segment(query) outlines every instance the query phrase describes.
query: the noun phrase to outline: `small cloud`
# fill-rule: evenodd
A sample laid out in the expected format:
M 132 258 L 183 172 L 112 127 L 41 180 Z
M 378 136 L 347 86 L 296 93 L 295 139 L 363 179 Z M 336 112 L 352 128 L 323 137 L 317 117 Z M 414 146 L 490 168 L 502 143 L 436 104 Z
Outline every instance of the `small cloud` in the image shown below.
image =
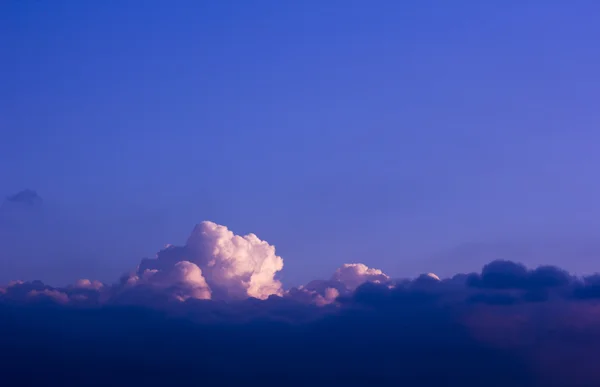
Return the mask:
M 42 202 L 41 198 L 35 190 L 26 189 L 14 194 L 6 197 L 6 201 L 13 203 L 19 203 L 24 204 L 29 206 L 33 206 L 38 204 Z
M 351 263 L 342 265 L 332 276 L 332 281 L 338 281 L 342 283 L 350 290 L 354 290 L 362 284 L 366 282 L 383 283 L 389 281 L 390 278 L 379 269 L 370 268 L 361 263 Z
M 78 289 L 93 289 L 98 290 L 104 287 L 104 284 L 101 282 L 96 280 L 92 281 L 88 279 L 80 279 L 75 282 L 72 286 L 73 288 Z

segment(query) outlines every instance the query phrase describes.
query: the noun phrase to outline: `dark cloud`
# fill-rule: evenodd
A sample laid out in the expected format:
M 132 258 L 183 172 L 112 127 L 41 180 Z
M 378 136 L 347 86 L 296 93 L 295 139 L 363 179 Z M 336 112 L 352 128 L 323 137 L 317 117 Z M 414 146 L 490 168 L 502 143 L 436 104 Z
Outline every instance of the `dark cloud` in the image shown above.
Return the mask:
M 0 202 L 0 233 L 5 232 L 16 227 L 23 227 L 23 223 L 34 223 L 35 221 L 39 221 L 39 217 L 43 202 L 40 196 L 32 190 L 27 189 L 8 196 L 4 200 Z
M 249 383 L 270 386 L 306 386 L 437 385 L 448 382 L 463 386 L 504 386 L 508 383 L 527 381 L 529 377 L 519 360 L 502 351 L 487 349 L 471 338 L 466 330 L 457 324 L 453 315 L 433 308 L 417 308 L 415 303 L 406 311 L 348 309 L 299 325 L 258 318 L 247 323 L 191 324 L 188 319 L 169 317 L 151 310 L 128 307 L 107 307 L 99 309 L 59 308 L 42 305 L 31 307 L 2 306 L 0 323 L 3 371 L 0 375 L 2 385 L 31 385 L 42 382 L 73 386 L 94 385 L 197 384 L 235 386 Z M 273 308 L 280 311 L 288 308 L 296 314 L 300 307 L 279 299 L 273 301 Z M 254 300 L 254 307 L 261 308 L 272 301 Z M 218 302 L 203 301 L 215 309 Z M 247 304 L 241 308 L 251 309 L 253 305 Z
M 52 288 L 38 281 L 12 284 L 2 289 L 0 308 L 1 384 L 6 385 L 32 385 L 40 382 L 79 386 L 98 385 L 145 385 L 191 383 L 232 386 L 244 383 L 260 383 L 264 386 L 337 386 L 403 385 L 408 386 L 458 385 L 463 386 L 597 386 L 600 376 L 593 364 L 600 355 L 600 303 L 566 297 L 556 300 L 523 296 L 531 290 L 573 286 L 573 293 L 598 285 L 597 276 L 581 280 L 579 287 L 559 281 L 542 281 L 531 271 L 514 270 L 515 265 L 494 263 L 477 275 L 482 278 L 496 271 L 518 278 L 519 287 L 507 286 L 508 280 L 492 281 L 497 287 L 469 287 L 464 275 L 442 280 L 427 275 L 394 284 L 367 281 L 329 304 L 317 306 L 310 297 L 302 300 L 289 295 L 226 301 L 189 298 L 183 302 L 167 297 L 171 293 L 152 286 L 124 288 L 83 280 L 67 288 Z M 332 282 L 322 281 L 307 285 L 308 292 L 331 288 Z M 538 271 L 543 278 L 555 278 L 556 270 L 543 270 Z M 526 285 L 524 278 L 528 278 L 534 285 Z
M 377 385 L 430 386 L 600 386 L 600 374 L 595 366 L 600 358 L 600 275 L 578 278 L 554 266 L 542 266 L 532 269 L 515 262 L 498 260 L 485 265 L 480 273 L 458 274 L 446 279 L 428 272 L 413 279 L 394 280 L 381 271 L 358 263 L 342 265 L 329 279 L 315 281 L 286 291 L 275 276 L 284 266 L 274 247 L 253 234 L 241 236 L 209 221 L 197 226 L 184 246 L 166 246 L 155 258 L 142 260 L 137 268 L 112 285 L 84 278 L 66 287 L 52 287 L 40 281 L 14 282 L 0 288 L 0 385 L 36 385 L 40 383 L 75 386 L 106 385 L 119 386 L 193 384 L 236 386 L 259 383 L 263 386 L 368 386 Z
M 20 203 L 25 205 L 32 206 L 38 205 L 42 203 L 42 198 L 38 195 L 36 191 L 28 189 L 26 189 L 6 197 L 6 201 L 13 203 Z
M 578 273 L 584 273 L 596 270 L 594 263 L 600 255 L 600 239 L 593 236 L 581 236 L 555 235 L 557 236 L 529 237 L 522 239 L 514 239 L 483 243 L 466 243 L 426 258 L 420 258 L 418 262 L 413 263 L 414 267 L 425 269 L 432 267 L 436 267 L 436 273 L 444 276 L 448 276 L 460 271 L 469 272 L 477 270 L 487 263 L 497 260 L 510 260 L 524 263 L 529 267 L 535 267 L 543 265 L 561 266 Z
M 573 294 L 574 298 L 581 299 L 596 299 L 600 300 L 600 274 L 595 275 L 584 278 L 580 283 L 579 281 L 576 285 Z
M 491 305 L 512 305 L 522 301 L 520 297 L 513 295 L 505 293 L 478 293 L 469 297 L 466 301 L 473 303 L 481 303 Z
M 502 260 L 496 260 L 484 266 L 481 274 L 473 274 L 467 279 L 467 283 L 473 287 L 492 289 L 538 289 L 563 287 L 568 285 L 574 280 L 566 271 L 552 266 L 542 266 L 532 270 L 527 269 L 524 265 L 510 261 Z

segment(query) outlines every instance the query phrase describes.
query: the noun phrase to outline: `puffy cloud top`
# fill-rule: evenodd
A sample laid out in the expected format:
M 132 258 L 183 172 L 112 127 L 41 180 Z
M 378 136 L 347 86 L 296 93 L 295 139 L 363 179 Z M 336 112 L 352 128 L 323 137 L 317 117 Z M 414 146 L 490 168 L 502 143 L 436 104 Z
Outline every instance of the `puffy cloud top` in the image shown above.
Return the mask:
M 73 288 L 80 289 L 93 289 L 98 290 L 105 286 L 102 282 L 94 280 L 93 281 L 88 279 L 80 279 L 75 282 L 72 286 Z
M 283 295 L 282 283 L 274 278 L 283 267 L 283 259 L 275 254 L 275 247 L 260 239 L 254 233 L 243 236 L 236 235 L 226 227 L 206 220 L 196 226 L 189 237 L 185 246 L 168 246 L 157 254 L 156 259 L 146 259 L 141 262 L 134 277 L 129 279 L 129 283 L 149 283 L 167 288 L 176 285 L 180 291 L 184 291 L 183 299 L 189 297 L 205 299 L 213 297 L 224 299 L 241 299 L 250 297 L 265 299 L 272 295 Z
M 336 270 L 332 277 L 332 281 L 338 281 L 344 284 L 349 290 L 353 290 L 365 282 L 381 283 L 389 281 L 390 278 L 379 269 L 370 268 L 361 263 L 353 263 L 349 264 L 345 264 Z
M 432 273 L 428 273 L 426 274 L 425 275 L 425 276 L 435 280 L 438 281 L 440 281 L 440 279 L 436 274 Z
M 524 265 L 510 261 L 502 260 L 496 260 L 484 266 L 481 275 L 476 274 L 471 276 L 468 281 L 468 284 L 474 287 L 493 289 L 530 289 L 549 288 L 565 286 L 573 281 L 571 276 L 564 270 L 551 266 L 541 266 L 532 270 L 527 269 Z
M 299 301 L 308 302 L 321 306 L 332 304 L 337 300 L 339 296 L 347 296 L 360 286 L 366 283 L 374 283 L 378 284 L 385 283 L 389 283 L 390 278 L 380 270 L 367 267 L 366 265 L 359 263 L 343 264 L 339 269 L 337 269 L 329 280 L 314 280 L 305 285 L 298 288 L 294 288 L 287 292 L 286 296 L 293 298 Z
M 211 299 L 211 290 L 202 274 L 202 270 L 195 264 L 189 261 L 179 261 L 170 266 L 163 269 L 145 269 L 136 275 L 128 277 L 126 281 L 126 285 L 131 286 L 140 286 L 147 285 L 166 292 L 170 294 L 177 300 L 184 301 L 190 298 L 201 299 Z

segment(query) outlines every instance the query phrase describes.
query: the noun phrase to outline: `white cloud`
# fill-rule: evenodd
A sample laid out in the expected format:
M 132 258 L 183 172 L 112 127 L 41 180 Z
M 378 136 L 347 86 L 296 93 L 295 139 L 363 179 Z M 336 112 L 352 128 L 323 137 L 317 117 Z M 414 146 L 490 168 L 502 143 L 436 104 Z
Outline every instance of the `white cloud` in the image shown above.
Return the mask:
M 232 297 L 244 297 L 248 296 L 263 299 L 273 294 L 282 295 L 282 286 L 280 282 L 274 279 L 275 274 L 283 268 L 283 259 L 275 254 L 275 247 L 259 239 L 254 233 L 243 236 L 235 235 L 225 227 L 211 222 L 201 222 L 193 231 L 187 242 L 187 246 L 194 254 L 195 261 L 203 268 L 209 281 L 221 286 L 225 286 Z
M 254 233 L 243 236 L 236 235 L 224 226 L 206 221 L 196 226 L 187 241 L 186 245 L 181 247 L 169 245 L 157 254 L 156 259 L 146 259 L 141 262 L 136 273 L 127 279 L 128 284 L 148 283 L 167 288 L 173 286 L 183 293 L 179 298 L 191 297 L 205 299 L 215 295 L 219 298 L 232 299 L 242 299 L 250 297 L 265 299 L 272 295 L 283 295 L 282 284 L 273 277 L 283 268 L 283 259 L 275 254 L 275 247 L 261 240 Z
M 378 269 L 370 268 L 361 263 L 354 263 L 350 264 L 345 264 L 336 270 L 332 277 L 332 281 L 338 281 L 344 284 L 349 290 L 353 290 L 365 282 L 370 282 L 381 283 L 389 281 L 389 277 L 380 270 Z

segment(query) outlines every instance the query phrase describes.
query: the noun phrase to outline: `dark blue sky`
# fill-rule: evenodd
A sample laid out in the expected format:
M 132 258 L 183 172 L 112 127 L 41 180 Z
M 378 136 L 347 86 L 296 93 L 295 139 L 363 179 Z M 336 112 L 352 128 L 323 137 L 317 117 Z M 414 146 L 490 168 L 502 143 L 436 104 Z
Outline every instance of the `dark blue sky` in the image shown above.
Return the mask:
M 600 231 L 599 128 L 600 58 L 600 3 L 593 1 L 332 1 L 45 1 L 4 1 L 0 9 L 0 194 L 7 196 L 26 188 L 35 189 L 55 215 L 61 216 L 60 252 L 27 263 L 5 260 L 4 276 L 45 276 L 45 280 L 65 281 L 81 275 L 107 280 L 135 265 L 143 255 L 152 255 L 165 243 L 183 243 L 196 223 L 208 218 L 241 234 L 252 232 L 276 246 L 285 263 L 283 279 L 288 285 L 327 275 L 342 263 L 359 261 L 399 276 L 423 269 L 437 270 L 427 257 L 468 243 L 505 243 L 501 241 L 589 240 Z M 572 270 L 591 270 L 594 264 L 581 254 L 553 262 Z M 462 269 L 459 256 L 438 265 L 440 271 Z

